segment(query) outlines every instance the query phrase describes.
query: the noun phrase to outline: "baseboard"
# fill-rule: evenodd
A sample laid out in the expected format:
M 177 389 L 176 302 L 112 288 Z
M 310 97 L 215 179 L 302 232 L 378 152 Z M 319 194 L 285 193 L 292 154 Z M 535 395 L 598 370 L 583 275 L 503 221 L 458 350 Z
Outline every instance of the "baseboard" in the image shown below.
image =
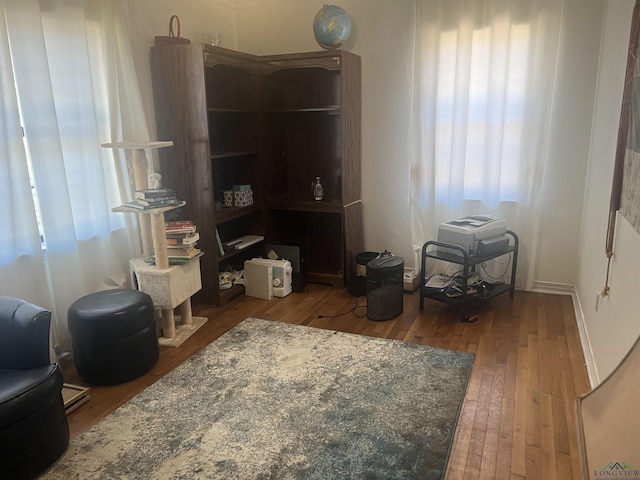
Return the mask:
M 549 282 L 535 281 L 530 291 L 540 293 L 564 295 L 570 295 L 572 299 L 583 355 L 590 385 L 593 388 L 599 384 L 599 380 L 592 349 L 587 332 L 584 314 L 574 285 Z
M 538 293 L 544 293 L 564 295 L 569 295 L 573 296 L 575 293 L 575 286 L 570 284 L 557 283 L 551 282 L 535 281 L 530 291 Z

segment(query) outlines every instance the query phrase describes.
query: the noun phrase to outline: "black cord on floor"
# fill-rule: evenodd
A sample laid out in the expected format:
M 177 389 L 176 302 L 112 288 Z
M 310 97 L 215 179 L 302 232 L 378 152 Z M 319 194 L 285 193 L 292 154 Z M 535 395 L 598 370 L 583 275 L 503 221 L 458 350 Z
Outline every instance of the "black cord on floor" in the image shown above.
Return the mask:
M 355 313 L 355 310 L 359 308 L 366 308 L 367 306 L 366 304 L 362 305 L 358 305 L 358 297 L 356 297 L 355 301 L 356 305 L 354 307 L 347 311 L 339 314 L 333 315 L 324 315 L 320 314 L 317 318 L 336 318 L 352 313 L 358 318 L 363 318 L 367 315 L 366 311 L 363 315 L 359 315 Z

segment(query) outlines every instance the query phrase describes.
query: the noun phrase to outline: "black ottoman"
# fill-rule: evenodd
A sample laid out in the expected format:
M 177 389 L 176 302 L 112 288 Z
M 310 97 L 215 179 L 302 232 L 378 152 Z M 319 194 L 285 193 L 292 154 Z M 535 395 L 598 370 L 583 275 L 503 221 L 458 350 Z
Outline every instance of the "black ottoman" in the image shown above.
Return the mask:
M 71 337 L 75 364 L 78 372 L 83 379 L 94 385 L 111 385 L 125 382 L 136 378 L 148 372 L 158 361 L 159 351 L 152 298 L 147 294 L 136 290 L 117 289 L 102 291 L 87 295 L 77 300 L 68 309 L 68 324 Z

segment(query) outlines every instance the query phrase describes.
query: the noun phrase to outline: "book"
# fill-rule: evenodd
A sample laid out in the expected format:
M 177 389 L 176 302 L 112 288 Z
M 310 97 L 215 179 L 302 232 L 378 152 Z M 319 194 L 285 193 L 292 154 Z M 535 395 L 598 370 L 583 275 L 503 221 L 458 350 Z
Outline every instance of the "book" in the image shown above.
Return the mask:
M 134 199 L 146 199 L 163 198 L 175 198 L 176 194 L 174 189 L 166 188 L 159 188 L 157 189 L 150 189 L 136 190 L 134 194 Z
M 188 257 L 186 256 L 176 256 L 168 255 L 168 263 L 171 265 L 183 264 L 188 262 L 196 258 L 203 256 L 205 253 L 198 249 L 196 251 L 193 255 Z M 145 263 L 155 265 L 155 256 L 148 256 L 143 259 Z
M 192 220 L 185 220 L 183 221 L 173 221 L 165 222 L 165 234 L 173 234 L 196 233 L 196 227 Z
M 216 237 L 220 255 L 223 256 L 224 256 L 225 252 L 217 227 L 216 229 Z
M 225 247 L 232 247 L 242 242 L 242 240 L 241 238 L 237 238 L 232 240 L 224 242 L 223 245 Z
M 165 234 L 167 239 L 184 239 L 194 235 L 198 232 L 192 231 L 195 229 L 195 225 L 190 227 L 184 227 L 181 229 L 165 230 Z
M 175 196 L 173 197 L 160 197 L 149 199 L 135 199 L 136 202 L 142 205 L 156 206 L 164 204 L 174 204 L 179 203 Z
M 198 241 L 200 237 L 198 232 L 193 233 L 169 234 L 167 234 L 166 238 L 166 242 L 167 246 L 175 246 L 194 245 Z
M 451 276 L 439 273 L 438 274 L 434 274 L 429 277 L 425 283 L 425 287 L 441 290 L 443 290 L 454 282 Z
M 121 207 L 131 208 L 139 210 L 149 210 L 159 208 L 166 207 L 179 204 L 181 202 L 174 199 L 172 200 L 159 203 L 151 204 L 145 204 L 140 202 L 136 200 L 124 203 Z
M 68 414 L 86 402 L 90 399 L 89 388 L 72 384 L 64 383 L 62 389 L 62 394 L 65 411 Z
M 181 228 L 187 226 L 195 226 L 194 222 L 191 220 L 178 220 L 174 221 L 166 221 L 165 223 L 165 227 L 167 230 Z
M 232 247 L 236 249 L 243 249 L 247 247 L 257 243 L 265 239 L 263 236 L 255 235 L 244 235 L 228 242 L 223 243 L 224 246 Z
M 167 247 L 167 252 L 169 256 L 185 256 L 190 257 L 196 249 L 196 247 L 192 246 L 176 247 Z
M 178 259 L 176 258 L 189 259 L 195 257 L 197 254 L 201 252 L 201 250 L 197 248 L 193 247 L 189 250 L 181 251 L 167 251 L 169 259 L 173 259 L 171 258 Z

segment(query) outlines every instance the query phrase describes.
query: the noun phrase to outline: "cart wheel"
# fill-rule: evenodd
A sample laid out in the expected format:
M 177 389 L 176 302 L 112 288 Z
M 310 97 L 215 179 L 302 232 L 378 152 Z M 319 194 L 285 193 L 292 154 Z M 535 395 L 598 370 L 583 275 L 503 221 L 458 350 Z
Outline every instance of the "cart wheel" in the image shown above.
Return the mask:
M 476 322 L 479 318 L 479 315 L 477 314 L 471 314 L 469 315 L 462 315 L 460 321 L 462 323 L 472 323 Z

